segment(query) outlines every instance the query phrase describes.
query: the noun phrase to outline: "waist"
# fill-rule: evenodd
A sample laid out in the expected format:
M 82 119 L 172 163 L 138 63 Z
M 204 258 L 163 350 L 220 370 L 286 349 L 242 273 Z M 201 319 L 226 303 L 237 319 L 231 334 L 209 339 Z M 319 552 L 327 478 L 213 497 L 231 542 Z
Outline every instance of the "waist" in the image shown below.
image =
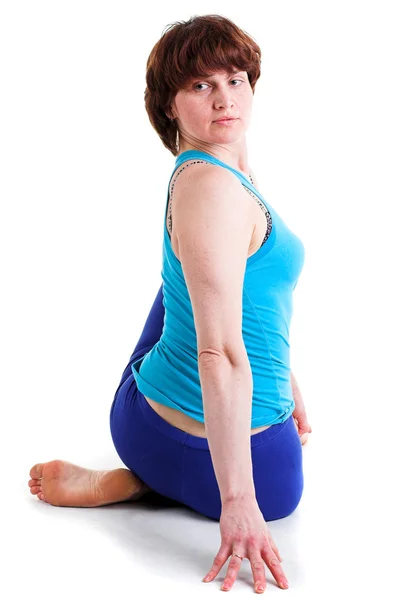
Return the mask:
M 190 417 L 184 413 L 171 407 L 166 406 L 144 395 L 147 402 L 156 413 L 168 423 L 181 430 L 192 435 L 199 437 L 207 438 L 205 427 L 205 424 Z M 251 435 L 261 432 L 270 427 L 270 425 L 263 426 L 251 429 Z

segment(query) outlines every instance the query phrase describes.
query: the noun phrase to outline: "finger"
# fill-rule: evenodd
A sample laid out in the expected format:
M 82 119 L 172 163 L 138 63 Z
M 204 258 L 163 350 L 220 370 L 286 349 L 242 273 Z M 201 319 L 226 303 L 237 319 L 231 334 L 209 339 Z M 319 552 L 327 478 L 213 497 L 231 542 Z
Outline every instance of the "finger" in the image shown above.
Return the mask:
M 301 442 L 303 445 L 307 442 L 308 438 L 308 433 L 306 433 L 308 432 L 304 433 L 300 436 Z
M 249 550 L 249 558 L 251 565 L 252 570 L 255 584 L 255 592 L 263 592 L 266 587 L 266 581 L 265 564 L 263 560 L 259 551 L 254 549 L 255 550 Z
M 270 534 L 269 535 L 269 540 L 272 548 L 275 553 L 280 561 L 282 562 L 283 560 L 277 547 L 275 543 Z
M 241 567 L 242 559 L 236 556 L 232 556 L 230 561 L 226 575 L 223 583 L 221 587 L 222 590 L 226 591 L 230 590 L 234 583 L 236 579 L 238 573 Z M 233 549 L 232 553 L 234 552 L 240 556 L 244 556 L 243 551 L 240 552 Z
M 308 432 L 309 426 L 307 420 L 307 419 L 303 418 L 305 419 L 300 419 L 298 422 L 298 431 L 300 435 L 305 432 Z
M 261 549 L 261 555 L 271 572 L 280 587 L 285 589 L 289 587 L 288 584 L 287 579 L 282 568 L 271 547 L 267 545 Z
M 213 562 L 213 565 L 207 574 L 202 581 L 208 582 L 214 579 L 221 569 L 224 564 L 225 564 L 231 553 L 229 545 L 226 547 L 221 547 L 218 552 Z
M 309 431 L 308 430 L 308 426 L 301 426 L 303 427 L 299 428 L 298 433 L 300 437 L 303 437 L 304 435 L 308 436 Z

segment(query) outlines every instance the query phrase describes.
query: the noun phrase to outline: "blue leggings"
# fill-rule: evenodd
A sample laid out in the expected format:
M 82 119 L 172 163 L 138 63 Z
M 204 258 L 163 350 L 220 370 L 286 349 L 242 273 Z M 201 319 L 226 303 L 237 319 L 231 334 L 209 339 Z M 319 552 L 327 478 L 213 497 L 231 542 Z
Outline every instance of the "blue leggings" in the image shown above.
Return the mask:
M 138 342 L 124 371 L 113 401 L 110 414 L 110 425 L 112 438 L 119 457 L 126 466 L 153 490 L 160 495 L 184 505 L 209 518 L 219 521 L 221 513 L 221 500 L 207 439 L 192 435 L 168 423 L 155 412 L 138 389 L 131 370 L 131 362 L 141 357 L 155 345 L 161 337 L 164 320 L 163 290 L 161 285 L 149 314 Z M 282 518 L 292 513 L 299 504 L 303 491 L 302 446 L 292 415 L 286 421 L 271 426 L 265 430 L 250 436 L 253 474 L 257 502 L 266 522 Z

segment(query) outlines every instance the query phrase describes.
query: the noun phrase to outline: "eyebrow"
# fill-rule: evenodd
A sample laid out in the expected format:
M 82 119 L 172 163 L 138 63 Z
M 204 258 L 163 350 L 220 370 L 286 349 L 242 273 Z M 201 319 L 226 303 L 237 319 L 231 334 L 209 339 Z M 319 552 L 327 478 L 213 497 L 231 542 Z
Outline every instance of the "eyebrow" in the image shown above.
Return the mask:
M 243 71 L 229 71 L 227 75 L 225 76 L 227 77 L 231 77 L 229 76 L 235 75 L 242 72 Z M 214 76 L 207 76 L 202 79 L 210 79 Z

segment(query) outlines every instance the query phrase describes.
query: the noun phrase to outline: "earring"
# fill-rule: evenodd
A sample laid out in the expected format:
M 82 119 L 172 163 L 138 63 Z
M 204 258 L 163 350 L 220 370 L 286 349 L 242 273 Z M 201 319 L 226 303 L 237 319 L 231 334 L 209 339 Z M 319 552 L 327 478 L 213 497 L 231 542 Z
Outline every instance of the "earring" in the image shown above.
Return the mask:
M 177 127 L 176 135 L 176 139 L 175 143 L 176 151 L 179 152 L 179 130 Z M 174 117 L 169 117 L 171 121 L 172 121 L 176 118 Z

